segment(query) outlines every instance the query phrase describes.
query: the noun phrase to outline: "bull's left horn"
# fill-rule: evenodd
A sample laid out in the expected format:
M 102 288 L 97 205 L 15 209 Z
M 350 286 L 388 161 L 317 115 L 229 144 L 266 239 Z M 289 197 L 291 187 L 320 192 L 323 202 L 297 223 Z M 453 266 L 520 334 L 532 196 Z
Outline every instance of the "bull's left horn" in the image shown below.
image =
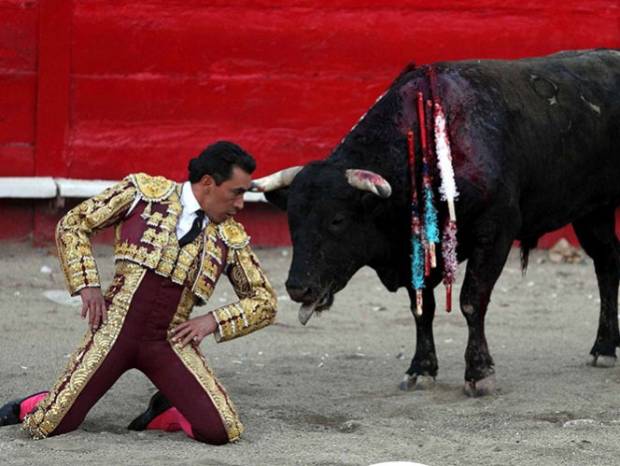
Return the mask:
M 381 176 L 371 171 L 358 169 L 347 169 L 345 173 L 348 183 L 355 188 L 371 192 L 382 198 L 386 198 L 390 197 L 392 190 L 391 185 Z
M 297 174 L 304 166 L 294 166 L 274 173 L 272 174 L 252 181 L 252 191 L 267 192 L 279 189 L 290 185 Z

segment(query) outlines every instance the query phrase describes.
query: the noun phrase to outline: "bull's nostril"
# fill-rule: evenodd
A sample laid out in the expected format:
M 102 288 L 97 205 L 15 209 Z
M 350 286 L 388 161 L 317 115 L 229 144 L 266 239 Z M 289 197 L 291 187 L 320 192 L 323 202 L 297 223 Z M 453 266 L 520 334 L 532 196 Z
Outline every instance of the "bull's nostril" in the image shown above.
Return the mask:
M 298 287 L 292 286 L 287 283 L 286 287 L 289 295 L 293 301 L 303 301 L 305 297 L 307 297 L 311 290 L 307 287 Z

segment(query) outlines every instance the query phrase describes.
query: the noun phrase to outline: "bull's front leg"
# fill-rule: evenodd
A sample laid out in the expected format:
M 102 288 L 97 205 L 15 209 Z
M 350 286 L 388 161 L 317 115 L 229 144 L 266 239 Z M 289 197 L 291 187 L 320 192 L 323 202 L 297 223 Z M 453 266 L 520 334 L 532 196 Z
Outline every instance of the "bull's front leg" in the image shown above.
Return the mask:
M 409 368 L 400 384 L 400 390 L 422 389 L 428 388 L 433 386 L 438 369 L 438 365 L 434 341 L 432 325 L 435 313 L 435 301 L 433 287 L 427 287 L 423 293 L 423 310 L 422 315 L 417 316 L 415 312 L 416 306 L 416 297 L 414 289 L 408 288 L 411 305 L 411 310 L 414 316 L 416 324 L 416 350 Z
M 476 241 L 468 261 L 466 272 L 460 296 L 460 304 L 461 310 L 467 321 L 469 333 L 465 357 L 466 366 L 464 392 L 470 396 L 481 396 L 494 393 L 496 388 L 495 379 L 494 362 L 489 352 L 485 335 L 484 325 L 485 317 L 492 290 L 502 270 L 514 239 L 514 232 L 517 226 L 512 218 L 507 224 L 513 227 L 500 226 L 502 222 L 494 221 L 488 221 L 481 225 L 476 236 Z

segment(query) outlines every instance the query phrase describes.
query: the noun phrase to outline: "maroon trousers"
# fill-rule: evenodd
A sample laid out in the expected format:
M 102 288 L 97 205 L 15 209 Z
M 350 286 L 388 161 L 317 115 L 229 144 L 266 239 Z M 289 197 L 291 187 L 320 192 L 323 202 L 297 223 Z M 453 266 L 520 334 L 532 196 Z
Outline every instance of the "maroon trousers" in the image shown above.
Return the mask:
M 167 340 L 167 331 L 180 299 L 183 288 L 164 277 L 158 275 L 151 271 L 147 271 L 132 301 L 119 336 L 103 362 L 88 382 L 58 426 L 50 435 L 57 435 L 74 430 L 81 424 L 88 412 L 125 371 L 134 368 L 143 372 L 189 422 L 195 439 L 212 444 L 223 444 L 228 442 L 228 436 L 220 416 L 210 397 L 174 352 Z

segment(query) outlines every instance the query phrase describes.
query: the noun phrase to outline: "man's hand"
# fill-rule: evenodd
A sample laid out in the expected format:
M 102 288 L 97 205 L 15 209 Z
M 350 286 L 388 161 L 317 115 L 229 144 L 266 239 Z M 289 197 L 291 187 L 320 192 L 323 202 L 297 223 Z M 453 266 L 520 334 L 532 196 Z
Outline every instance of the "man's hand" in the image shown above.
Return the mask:
M 89 325 L 94 332 L 102 324 L 107 323 L 107 311 L 105 301 L 100 288 L 98 287 L 87 287 L 80 290 L 80 294 L 82 301 L 81 317 L 84 319 L 88 314 Z
M 217 322 L 211 313 L 210 313 L 193 318 L 179 325 L 173 329 L 173 341 L 178 342 L 180 341 L 182 346 L 185 346 L 187 343 L 192 342 L 198 345 L 202 340 L 206 336 L 214 333 L 217 328 Z

